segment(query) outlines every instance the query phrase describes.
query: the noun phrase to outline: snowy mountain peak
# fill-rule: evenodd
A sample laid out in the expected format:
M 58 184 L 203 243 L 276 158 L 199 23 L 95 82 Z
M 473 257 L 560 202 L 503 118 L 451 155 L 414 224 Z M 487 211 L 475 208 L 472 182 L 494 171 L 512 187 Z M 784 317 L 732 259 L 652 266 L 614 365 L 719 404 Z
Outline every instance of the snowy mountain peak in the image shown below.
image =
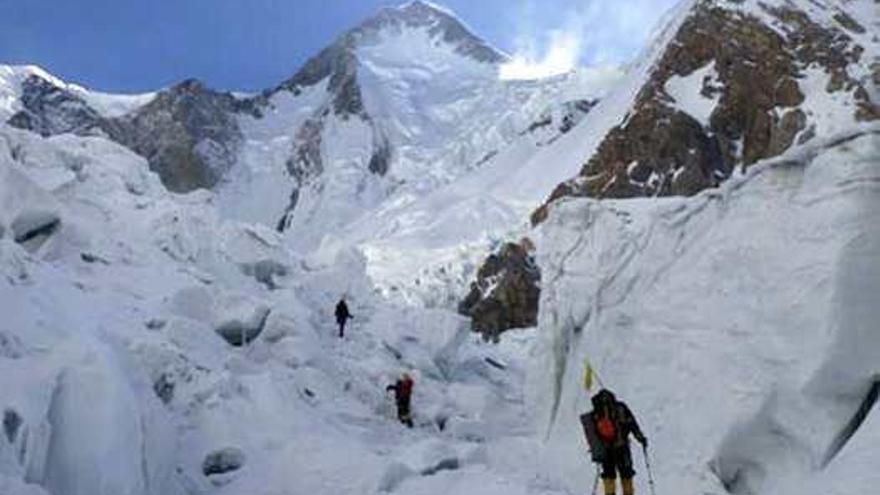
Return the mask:
M 56 78 L 41 68 L 35 65 L 2 65 L 0 68 L 0 120 L 4 121 L 20 110 L 21 106 L 19 99 L 22 93 L 22 86 L 28 79 L 37 78 L 46 81 L 55 86 L 64 88 L 66 86 L 64 82 Z
M 426 31 L 428 39 L 431 43 L 431 50 L 408 50 L 403 53 L 396 50 L 390 50 L 405 56 L 395 59 L 408 63 L 422 63 L 449 46 L 456 54 L 481 63 L 500 64 L 507 60 L 506 56 L 485 42 L 466 27 L 464 23 L 448 10 L 429 3 L 415 1 L 395 7 L 387 7 L 380 10 L 374 15 L 341 35 L 330 45 L 313 57 L 292 77 L 284 82 L 277 88 L 298 92 L 304 87 L 310 87 L 330 77 L 328 89 L 332 91 L 339 90 L 343 92 L 336 102 L 337 113 L 357 114 L 363 111 L 361 102 L 353 84 L 358 60 L 362 55 L 361 48 L 373 47 L 390 38 L 398 41 L 419 31 Z
M 360 36 L 364 36 L 390 29 L 397 30 L 404 28 L 427 28 L 432 35 L 455 47 L 456 52 L 486 63 L 499 63 L 505 61 L 507 57 L 478 37 L 452 12 L 444 8 L 431 3 L 416 0 L 396 7 L 388 7 L 380 10 L 378 14 L 364 22 L 352 31 L 352 35 L 358 40 Z

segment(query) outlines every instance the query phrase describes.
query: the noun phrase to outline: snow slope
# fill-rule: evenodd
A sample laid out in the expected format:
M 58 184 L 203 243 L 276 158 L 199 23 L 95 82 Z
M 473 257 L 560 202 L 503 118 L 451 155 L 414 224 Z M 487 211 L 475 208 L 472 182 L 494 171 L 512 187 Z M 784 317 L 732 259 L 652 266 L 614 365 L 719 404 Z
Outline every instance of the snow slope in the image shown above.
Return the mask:
M 526 218 L 557 182 L 573 175 L 611 127 L 618 124 L 693 2 L 684 1 L 623 81 L 602 71 L 583 71 L 544 81 L 499 81 L 496 66 L 469 58 L 443 42 L 428 28 L 386 30 L 357 46 L 355 61 L 365 114 L 334 114 L 330 80 L 268 95 L 262 118 L 240 116 L 244 142 L 238 163 L 218 190 L 169 195 L 141 157 L 106 140 L 65 135 L 46 139 L 0 125 L 0 313 L 7 315 L 0 324 L 0 493 L 12 495 L 177 495 L 325 493 L 491 493 L 542 495 L 584 493 L 594 480 L 575 417 L 589 404 L 580 386 L 583 358 L 590 358 L 603 380 L 634 408 L 651 440 L 658 493 L 783 495 L 870 493 L 876 483 L 878 425 L 876 409 L 825 470 L 818 469 L 829 446 L 857 410 L 880 363 L 875 329 L 880 210 L 878 129 L 838 118 L 836 101 L 806 100 L 823 126 L 819 138 L 695 198 L 621 201 L 562 200 L 540 230 L 539 251 L 544 277 L 539 328 L 507 333 L 499 346 L 480 342 L 451 310 L 479 260 L 499 241 L 531 233 Z M 401 428 L 383 388 L 405 369 L 416 375 L 415 430 Z M 9 68 L 0 79 L 0 112 L 15 112 L 19 81 L 37 69 Z M 81 96 L 108 115 L 127 112 L 143 101 L 88 93 Z M 298 149 L 316 150 L 320 165 L 296 185 L 288 165 Z M 559 131 L 568 101 L 602 98 L 567 134 Z M 344 293 L 355 316 L 345 340 L 336 339 L 331 310 Z M 679 102 L 705 117 L 706 101 L 689 100 L 695 81 L 678 80 L 669 88 Z M 378 174 L 368 166 L 382 138 L 392 150 L 389 170 Z M 296 208 L 285 233 L 274 231 L 295 190 Z M 637 453 L 639 493 L 649 491 Z M 810 73 L 809 82 L 822 85 L 825 75 Z
M 0 306 L 5 318 L 0 328 L 0 406 L 5 421 L 0 441 L 0 490 L 5 494 L 102 495 L 284 493 L 434 493 L 480 485 L 486 493 L 564 494 L 533 468 L 537 443 L 521 391 L 533 336 L 527 330 L 494 347 L 479 341 L 460 316 L 448 311 L 398 307 L 376 295 L 365 273 L 365 261 L 356 250 L 345 250 L 323 266 L 297 257 L 284 248 L 282 236 L 265 227 L 227 221 L 218 216 L 211 192 L 169 195 L 139 156 L 104 139 L 61 136 L 46 139 L 4 126 L 0 131 Z M 410 432 L 397 423 L 385 387 L 404 369 L 416 375 L 414 410 L 417 427 Z M 346 293 L 355 318 L 344 341 L 337 339 L 331 311 L 341 293 Z M 225 339 L 256 331 L 256 340 L 244 348 L 231 346 Z M 218 458 L 242 463 L 240 469 L 224 473 Z
M 533 362 L 532 400 L 546 435 L 545 462 L 573 490 L 589 482 L 590 471 L 583 456 L 576 415 L 588 409 L 588 398 L 581 387 L 584 358 L 591 360 L 602 380 L 633 407 L 650 437 L 658 490 L 680 493 L 780 493 L 829 493 L 869 492 L 877 479 L 874 470 L 858 468 L 876 462 L 876 451 L 857 446 L 877 436 L 875 413 L 825 471 L 818 469 L 829 445 L 859 407 L 880 364 L 878 333 L 871 327 L 877 316 L 872 299 L 877 289 L 880 245 L 875 226 L 880 216 L 878 177 L 880 127 L 860 127 L 760 164 L 722 186 L 692 198 L 607 201 L 567 200 L 552 212 L 539 240 L 539 260 L 544 270 L 537 361 Z M 646 491 L 644 473 L 637 484 Z
M 490 251 L 496 241 L 512 231 L 524 232 L 528 213 L 538 205 L 552 185 L 572 175 L 583 152 L 576 139 L 566 139 L 575 149 L 555 145 L 568 102 L 600 99 L 622 75 L 614 68 L 581 69 L 555 78 L 533 81 L 504 81 L 499 78 L 499 63 L 488 63 L 463 54 L 430 26 L 393 25 L 359 38 L 351 49 L 365 115 L 338 114 L 334 109 L 336 94 L 331 89 L 333 76 L 293 92 L 281 89 L 270 96 L 262 117 L 243 116 L 240 120 L 246 143 L 237 167 L 217 192 L 222 216 L 272 226 L 284 224 L 288 246 L 301 253 L 319 252 L 326 261 L 340 249 L 355 246 L 366 254 L 369 274 L 386 295 L 398 294 L 410 303 L 452 307 L 472 277 L 474 265 Z M 377 173 L 369 167 L 379 145 L 388 147 L 389 161 L 386 173 Z M 292 159 L 298 168 L 303 153 L 309 158 L 302 178 L 290 177 Z M 387 11 L 397 15 L 409 8 L 405 5 Z M 421 285 L 427 274 L 431 286 Z

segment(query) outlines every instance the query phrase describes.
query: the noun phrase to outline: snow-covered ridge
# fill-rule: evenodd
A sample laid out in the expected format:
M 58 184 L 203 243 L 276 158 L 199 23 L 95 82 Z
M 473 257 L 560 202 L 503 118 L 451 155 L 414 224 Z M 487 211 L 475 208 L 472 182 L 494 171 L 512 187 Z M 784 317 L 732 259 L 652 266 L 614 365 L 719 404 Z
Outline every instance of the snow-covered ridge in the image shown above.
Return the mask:
M 19 99 L 21 95 L 21 85 L 28 77 L 35 76 L 47 81 L 56 86 L 71 92 L 82 98 L 103 117 L 117 117 L 130 112 L 148 102 L 155 97 L 156 92 L 150 92 L 138 94 L 112 94 L 87 89 L 82 86 L 72 83 L 68 83 L 56 77 L 40 67 L 32 65 L 15 66 L 11 65 L 0 65 L 0 121 L 5 121 L 21 109 Z
M 433 36 L 452 46 L 456 52 L 484 63 L 496 64 L 506 60 L 506 56 L 475 35 L 467 25 L 451 11 L 432 3 L 417 0 L 395 7 L 388 7 L 383 9 L 374 17 L 358 26 L 351 32 L 358 41 L 363 36 L 374 35 L 387 30 L 398 30 L 405 27 L 414 28 L 427 28 L 429 33 Z

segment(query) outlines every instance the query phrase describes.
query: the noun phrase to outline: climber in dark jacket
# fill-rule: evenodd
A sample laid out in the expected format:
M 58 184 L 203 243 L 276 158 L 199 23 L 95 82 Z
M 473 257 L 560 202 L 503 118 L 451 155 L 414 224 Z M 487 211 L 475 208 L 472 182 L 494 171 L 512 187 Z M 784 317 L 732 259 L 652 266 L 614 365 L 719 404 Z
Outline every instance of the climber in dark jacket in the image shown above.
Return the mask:
M 601 461 L 602 477 L 605 495 L 615 495 L 615 481 L 618 473 L 621 479 L 623 495 L 634 495 L 633 481 L 634 472 L 629 440 L 630 433 L 646 448 L 648 442 L 641 430 L 633 414 L 625 403 L 616 399 L 613 393 L 606 389 L 602 389 L 592 399 L 593 410 L 588 415 L 589 419 L 594 423 L 596 432 L 604 447 L 604 456 Z
M 342 338 L 344 337 L 344 332 L 346 321 L 353 317 L 350 313 L 347 305 L 343 297 L 338 303 L 336 307 L 335 312 L 336 320 L 339 326 L 339 337 Z
M 408 373 L 403 373 L 401 377 L 393 384 L 386 387 L 386 391 L 394 391 L 397 408 L 398 418 L 402 423 L 410 428 L 414 427 L 411 415 L 410 404 L 411 397 L 414 384 L 413 380 Z

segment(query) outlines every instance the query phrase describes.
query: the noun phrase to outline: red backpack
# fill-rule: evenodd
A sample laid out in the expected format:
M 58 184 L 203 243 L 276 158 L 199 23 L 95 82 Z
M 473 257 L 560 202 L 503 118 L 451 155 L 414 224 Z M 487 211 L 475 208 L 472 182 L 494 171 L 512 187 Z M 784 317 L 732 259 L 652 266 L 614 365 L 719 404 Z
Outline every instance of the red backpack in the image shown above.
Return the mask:
M 412 391 L 413 387 L 413 383 L 412 379 L 404 378 L 400 380 L 399 387 L 399 393 L 401 397 L 407 400 L 410 398 Z
M 617 435 L 616 426 L 613 420 L 607 415 L 600 417 L 596 420 L 596 430 L 600 438 L 605 444 L 609 444 L 613 443 Z

